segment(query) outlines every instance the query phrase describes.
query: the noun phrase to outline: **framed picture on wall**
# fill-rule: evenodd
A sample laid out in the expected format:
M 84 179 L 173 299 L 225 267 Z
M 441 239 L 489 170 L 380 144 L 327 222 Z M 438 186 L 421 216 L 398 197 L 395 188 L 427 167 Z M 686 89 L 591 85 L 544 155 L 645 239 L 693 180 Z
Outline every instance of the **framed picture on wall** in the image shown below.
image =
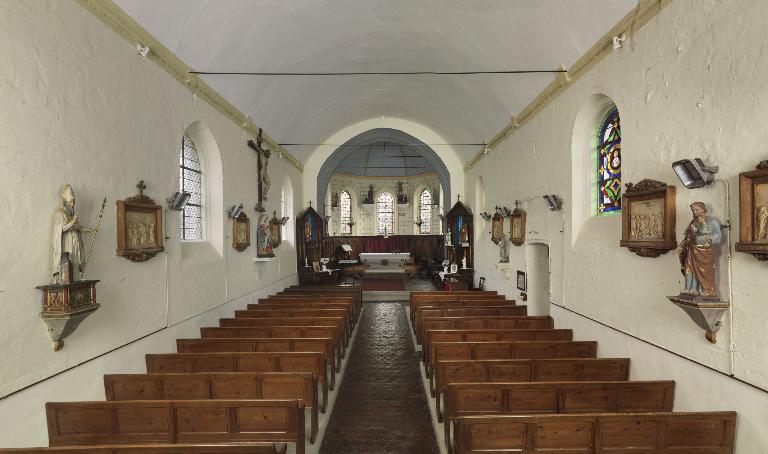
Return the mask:
M 510 230 L 509 239 L 512 244 L 516 246 L 520 246 L 524 244 L 525 240 L 526 216 L 525 211 L 518 206 L 519 202 L 515 202 L 516 207 L 513 211 L 510 217 Z
M 455 264 L 451 264 L 450 269 L 450 273 L 453 274 L 457 274 L 458 272 L 458 265 L 454 263 Z
M 768 161 L 763 161 L 758 165 L 756 170 L 741 173 L 739 177 L 740 201 L 740 231 L 739 240 L 736 244 L 736 251 L 752 254 L 757 260 L 764 261 L 768 260 Z
M 517 288 L 522 291 L 526 291 L 527 289 L 527 282 L 526 273 L 522 271 L 518 270 L 517 273 Z
M 142 262 L 150 259 L 164 250 L 163 222 L 162 209 L 160 205 L 155 204 L 154 200 L 142 193 L 146 187 L 143 180 L 138 183 L 139 195 L 116 201 L 117 207 L 117 255 L 124 257 L 133 262 Z
M 493 215 L 491 222 L 491 239 L 495 244 L 499 244 L 499 243 L 504 237 L 504 228 L 503 224 L 504 218 L 499 214 L 497 213 Z
M 676 216 L 675 199 L 675 187 L 655 180 L 645 179 L 636 185 L 628 183 L 627 188 L 622 197 L 622 238 L 620 242 L 620 247 L 627 247 L 632 252 L 643 257 L 656 257 L 676 248 L 675 229 Z
M 239 216 L 233 219 L 233 248 L 239 252 L 242 252 L 250 246 L 250 221 L 247 215 L 244 212 L 239 214 Z

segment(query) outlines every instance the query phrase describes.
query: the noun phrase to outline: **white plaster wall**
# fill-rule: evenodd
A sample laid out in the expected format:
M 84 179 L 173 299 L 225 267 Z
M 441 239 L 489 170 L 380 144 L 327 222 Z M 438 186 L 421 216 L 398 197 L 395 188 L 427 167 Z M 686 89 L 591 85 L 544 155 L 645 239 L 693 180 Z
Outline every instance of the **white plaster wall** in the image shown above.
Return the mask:
M 374 202 L 382 192 L 389 192 L 397 202 L 397 182 L 403 182 L 403 192 L 409 196 L 409 205 L 395 203 L 395 224 L 397 231 L 390 234 L 405 235 L 413 235 L 420 234 L 419 227 L 413 223 L 418 216 L 419 203 L 418 197 L 424 188 L 436 189 L 441 187 L 439 180 L 434 173 L 405 177 L 364 177 L 342 174 L 333 174 L 329 183 L 328 200 L 332 192 L 340 193 L 345 190 L 350 193 L 352 204 L 352 217 L 356 224 L 352 226 L 352 235 L 377 235 L 376 222 L 376 205 L 361 204 L 367 195 L 370 183 L 374 185 Z M 326 211 L 332 215 L 329 225 L 329 235 L 340 235 L 340 212 L 339 208 L 330 209 L 330 202 Z M 432 220 L 432 234 L 439 234 L 441 225 L 438 215 L 441 211 L 439 205 L 431 206 Z
M 247 134 L 217 111 L 195 97 L 154 63 L 139 58 L 133 45 L 123 40 L 73 1 L 35 0 L 0 2 L 0 59 L 7 63 L 0 67 L 0 179 L 3 189 L 0 193 L 0 306 L 4 311 L 0 324 L 0 397 L 8 394 L 164 328 L 169 328 L 97 360 L 109 370 L 141 370 L 144 361 L 138 352 L 171 351 L 171 339 L 215 319 L 199 315 L 223 306 L 228 314 L 245 296 L 267 288 L 271 292 L 295 281 L 295 253 L 290 243 L 283 243 L 272 263 L 254 263 L 255 246 L 239 254 L 231 246 L 231 222 L 225 217 L 224 208 L 243 201 L 253 222 L 251 243 L 255 245 L 256 154 L 246 146 Z M 136 194 L 135 184 L 141 177 L 148 186 L 147 193 L 161 204 L 178 186 L 178 151 L 183 131 L 198 121 L 218 149 L 220 163 L 207 162 L 210 195 L 206 243 L 180 243 L 177 212 L 166 212 L 167 250 L 145 263 L 134 263 L 116 256 L 115 201 Z M 102 197 L 107 196 L 107 206 L 86 277 L 101 280 L 97 292 L 102 307 L 82 324 L 59 352 L 54 353 L 44 324 L 39 318 L 41 294 L 34 286 L 50 282 L 51 221 L 63 183 L 72 183 L 77 195 L 77 210 L 82 223 L 93 226 Z M 17 444 L 40 443 L 46 426 L 39 416 L 45 399 L 80 399 L 100 389 L 99 373 L 92 373 L 93 361 L 0 401 L 0 440 Z M 269 167 L 272 184 L 267 205 L 269 212 L 280 209 L 280 182 L 290 179 L 297 197 L 292 206 L 300 206 L 302 178 L 297 170 L 273 154 Z M 20 408 L 38 420 L 25 419 L 15 420 Z
M 639 257 L 620 247 L 621 216 L 585 217 L 575 224 L 573 203 L 589 203 L 583 181 L 591 176 L 570 166 L 589 150 L 572 146 L 572 135 L 579 110 L 597 95 L 604 95 L 616 102 L 622 119 L 623 182 L 652 178 L 677 186 L 677 241 L 690 220 L 688 205 L 697 199 L 706 202 L 714 218 L 734 223 L 734 243 L 738 232 L 737 176 L 768 157 L 765 147 L 768 132 L 764 121 L 768 103 L 768 62 L 763 20 L 768 16 L 768 3 L 760 0 L 727 1 L 675 0 L 627 41 L 623 49 L 612 53 L 498 146 L 467 174 L 467 191 L 482 174 L 486 188 L 486 209 L 498 204 L 512 207 L 517 198 L 527 211 L 527 235 L 530 242 L 543 242 L 550 245 L 551 301 L 763 389 L 768 388 L 768 333 L 765 329 L 768 313 L 764 298 L 768 291 L 768 266 L 747 254 L 733 253 L 733 318 L 726 316 L 716 345 L 708 343 L 687 315 L 665 299 L 683 288 L 676 252 L 653 259 Z M 768 394 L 621 334 L 611 334 L 599 324 L 566 316 L 553 309 L 557 326 L 579 327 L 578 338 L 601 340 L 600 355 L 631 356 L 634 377 L 678 380 L 676 410 L 738 410 L 738 453 L 768 452 L 768 434 L 760 429 L 768 418 Z M 731 213 L 725 213 L 724 184 L 720 182 L 706 189 L 686 190 L 670 168 L 673 160 L 700 157 L 720 166 L 718 177 L 730 183 Z M 477 244 L 476 269 L 489 280 L 485 287 L 516 295 L 515 284 L 494 269 L 499 250 L 488 239 Z M 562 212 L 548 212 L 540 196 L 553 193 L 563 196 L 566 204 Z M 514 268 L 526 270 L 524 248 L 511 246 L 510 257 Z M 726 252 L 720 260 L 721 291 L 729 299 Z

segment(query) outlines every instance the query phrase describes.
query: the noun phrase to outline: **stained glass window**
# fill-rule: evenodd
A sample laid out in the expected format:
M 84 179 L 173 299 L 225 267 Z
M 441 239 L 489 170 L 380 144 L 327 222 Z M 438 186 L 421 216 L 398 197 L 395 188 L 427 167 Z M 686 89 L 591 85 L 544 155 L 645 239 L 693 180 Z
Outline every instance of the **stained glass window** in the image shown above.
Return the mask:
M 351 217 L 351 199 L 350 195 L 347 191 L 343 191 L 339 196 L 340 218 L 340 230 L 341 234 L 351 234 L 351 227 L 349 224 Z
M 199 240 L 203 239 L 202 193 L 202 170 L 198 154 L 193 141 L 187 135 L 183 135 L 180 157 L 180 191 L 185 191 L 191 194 L 190 198 L 182 213 L 181 232 L 181 238 L 184 240 Z
M 597 215 L 603 215 L 621 211 L 621 137 L 620 118 L 617 108 L 613 107 L 605 116 L 599 128 L 597 140 L 597 179 L 596 183 L 597 195 Z
M 431 213 L 432 195 L 429 189 L 425 189 L 420 193 L 420 198 L 419 215 L 422 222 L 420 229 L 421 234 L 431 234 Z
M 383 192 L 377 199 L 377 234 L 394 234 L 394 199 L 391 193 Z

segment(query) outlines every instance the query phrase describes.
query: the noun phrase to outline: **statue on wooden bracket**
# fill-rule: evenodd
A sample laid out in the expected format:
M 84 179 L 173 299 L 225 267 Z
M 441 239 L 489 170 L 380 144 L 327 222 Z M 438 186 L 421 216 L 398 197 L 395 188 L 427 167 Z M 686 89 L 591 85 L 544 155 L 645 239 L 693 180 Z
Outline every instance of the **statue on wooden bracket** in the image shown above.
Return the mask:
M 53 259 L 52 272 L 54 283 L 68 284 L 82 278 L 91 252 L 93 248 L 93 241 L 102 217 L 106 198 L 103 202 L 96 228 L 83 227 L 80 223 L 78 216 L 75 211 L 76 198 L 72 185 L 66 184 L 61 191 L 61 206 L 55 210 L 53 228 Z M 83 247 L 83 233 L 90 233 L 94 235 L 86 257 Z
M 708 215 L 706 205 L 702 202 L 695 202 L 690 205 L 693 218 L 686 229 L 684 237 L 678 249 L 681 267 L 681 272 L 685 278 L 685 289 L 678 295 L 667 298 L 686 312 L 693 321 L 701 328 L 705 330 L 705 338 L 712 343 L 717 343 L 717 333 L 722 325 L 721 319 L 730 306 L 729 302 L 720 300 L 717 279 L 717 265 L 722 237 L 720 223 Z

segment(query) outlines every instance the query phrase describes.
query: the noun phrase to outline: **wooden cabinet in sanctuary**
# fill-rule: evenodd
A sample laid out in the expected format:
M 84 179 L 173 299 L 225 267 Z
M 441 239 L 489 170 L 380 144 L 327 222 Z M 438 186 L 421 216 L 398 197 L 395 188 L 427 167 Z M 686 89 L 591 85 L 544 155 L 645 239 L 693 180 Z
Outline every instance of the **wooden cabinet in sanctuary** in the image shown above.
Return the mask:
M 466 257 L 466 269 L 472 269 L 474 264 L 473 255 L 474 249 L 473 220 L 473 216 L 470 210 L 459 200 L 448 213 L 445 217 L 447 225 L 447 238 L 448 260 L 452 263 L 456 263 L 462 268 L 462 260 Z
M 296 242 L 297 264 L 299 271 L 307 267 L 312 268 L 313 262 L 319 262 L 322 254 L 322 246 L 324 234 L 324 221 L 316 211 L 309 205 L 296 219 Z

